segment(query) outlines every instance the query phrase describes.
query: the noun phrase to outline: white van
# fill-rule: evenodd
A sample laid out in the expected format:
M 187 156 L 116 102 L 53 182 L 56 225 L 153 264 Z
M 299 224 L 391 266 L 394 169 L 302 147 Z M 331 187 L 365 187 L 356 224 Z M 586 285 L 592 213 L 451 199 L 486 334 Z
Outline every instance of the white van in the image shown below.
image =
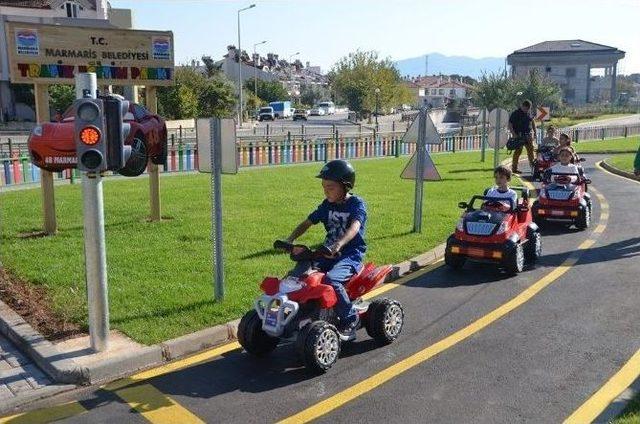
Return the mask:
M 333 102 L 329 101 L 324 101 L 319 103 L 318 103 L 317 107 L 323 109 L 324 109 L 326 115 L 330 115 L 335 114 L 335 109 L 336 111 L 335 105 Z

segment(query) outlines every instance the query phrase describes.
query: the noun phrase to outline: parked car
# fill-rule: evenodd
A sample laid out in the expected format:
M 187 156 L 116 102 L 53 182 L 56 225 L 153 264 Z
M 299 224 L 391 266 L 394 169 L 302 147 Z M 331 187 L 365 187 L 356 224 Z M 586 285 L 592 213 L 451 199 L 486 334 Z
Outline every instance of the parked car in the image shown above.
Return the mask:
M 326 114 L 325 110 L 319 107 L 315 107 L 310 110 L 310 116 L 323 116 Z
M 272 121 L 276 119 L 275 113 L 273 107 L 268 106 L 270 107 L 261 107 L 258 113 L 258 121 L 270 120 Z
M 273 108 L 274 113 L 276 119 L 283 119 L 287 118 L 292 117 L 293 113 L 293 109 L 290 101 L 277 101 L 273 102 L 269 102 L 269 106 Z
M 336 110 L 335 104 L 333 102 L 329 101 L 324 101 L 319 103 L 317 107 L 324 110 L 326 115 L 330 115 L 335 114 Z
M 124 168 L 118 171 L 121 175 L 130 176 L 136 176 L 142 174 L 146 168 L 149 159 L 155 164 L 166 164 L 167 150 L 167 130 L 164 118 L 150 112 L 141 105 L 130 102 L 128 111 L 124 117 L 125 122 L 130 123 L 131 129 L 125 143 L 131 146 L 131 155 Z M 28 147 L 33 163 L 40 168 L 49 171 L 56 172 L 69 168 L 77 168 L 77 162 L 76 147 L 74 142 L 75 112 L 71 106 L 63 115 L 59 122 L 49 122 L 38 125 L 32 131 L 28 139 Z
M 308 112 L 306 109 L 295 109 L 293 116 L 293 119 L 294 121 L 299 120 L 307 120 Z

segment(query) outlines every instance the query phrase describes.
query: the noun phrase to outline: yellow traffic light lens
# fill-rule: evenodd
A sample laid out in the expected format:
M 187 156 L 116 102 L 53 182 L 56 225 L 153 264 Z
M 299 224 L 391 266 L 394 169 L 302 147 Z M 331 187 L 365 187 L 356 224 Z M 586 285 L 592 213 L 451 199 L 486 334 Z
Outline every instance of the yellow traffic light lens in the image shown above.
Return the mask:
M 78 108 L 77 112 L 77 116 L 82 120 L 91 122 L 98 118 L 100 111 L 97 105 L 91 102 L 82 103 Z
M 80 132 L 80 140 L 85 144 L 90 145 L 94 145 L 99 142 L 101 137 L 98 129 L 93 127 L 84 127 Z

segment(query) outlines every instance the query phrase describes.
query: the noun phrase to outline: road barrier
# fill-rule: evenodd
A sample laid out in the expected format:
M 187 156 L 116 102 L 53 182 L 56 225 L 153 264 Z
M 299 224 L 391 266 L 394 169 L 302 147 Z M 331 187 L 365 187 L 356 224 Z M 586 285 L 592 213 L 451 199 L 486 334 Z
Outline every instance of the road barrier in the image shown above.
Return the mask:
M 237 140 L 238 163 L 242 167 L 269 166 L 329 161 L 336 158 L 353 159 L 400 156 L 414 154 L 415 144 L 401 142 L 404 131 L 371 133 L 367 134 L 342 134 L 338 130 L 330 134 L 287 134 L 239 136 Z M 4 186 L 35 183 L 40 180 L 40 169 L 31 163 L 25 142 L 17 143 L 9 139 L 0 139 L 0 187 Z M 167 163 L 160 166 L 161 172 L 168 173 L 198 171 L 198 153 L 196 145 L 195 132 L 194 128 L 181 128 L 169 134 Z M 604 126 L 577 128 L 565 128 L 559 130 L 569 134 L 573 140 L 579 141 L 629 137 L 640 134 L 640 124 L 627 126 Z M 426 146 L 430 153 L 444 152 L 471 151 L 481 149 L 481 135 L 476 134 L 468 135 L 444 135 L 442 144 Z M 68 169 L 54 174 L 54 179 L 73 182 L 80 174 L 75 170 Z

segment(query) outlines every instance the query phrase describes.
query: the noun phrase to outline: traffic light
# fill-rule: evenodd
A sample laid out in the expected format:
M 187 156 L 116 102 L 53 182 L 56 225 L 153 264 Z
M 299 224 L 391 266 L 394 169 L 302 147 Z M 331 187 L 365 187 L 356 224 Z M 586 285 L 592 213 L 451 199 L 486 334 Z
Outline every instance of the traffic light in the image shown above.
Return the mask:
M 117 171 L 124 167 L 131 153 L 131 147 L 124 144 L 129 134 L 131 128 L 129 123 L 124 122 L 124 118 L 129 109 L 129 101 L 123 100 L 113 96 L 109 96 L 104 99 L 105 120 L 107 133 L 107 168 L 113 171 Z
M 106 147 L 103 103 L 102 99 L 85 98 L 74 101 L 75 117 L 75 126 L 74 137 L 78 162 L 77 167 L 79 171 L 96 172 L 101 172 L 107 170 L 106 153 Z

